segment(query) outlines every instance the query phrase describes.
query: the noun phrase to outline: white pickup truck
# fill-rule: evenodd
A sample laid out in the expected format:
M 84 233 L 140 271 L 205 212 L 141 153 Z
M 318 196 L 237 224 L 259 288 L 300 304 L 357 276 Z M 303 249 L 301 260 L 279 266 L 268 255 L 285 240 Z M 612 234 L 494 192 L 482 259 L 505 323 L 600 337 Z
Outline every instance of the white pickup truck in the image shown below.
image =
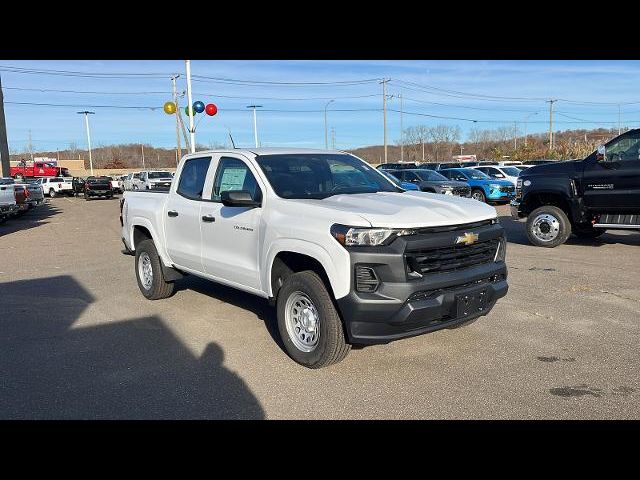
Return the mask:
M 494 207 L 466 198 L 403 190 L 359 158 L 340 151 L 261 148 L 205 151 L 183 156 L 169 192 L 126 192 L 121 202 L 122 235 L 126 250 L 135 254 L 135 271 L 139 288 L 146 298 L 153 300 L 171 296 L 175 283 L 185 274 L 192 274 L 266 298 L 276 307 L 278 328 L 287 352 L 296 362 L 314 369 L 343 360 L 352 344 L 379 344 L 444 328 L 456 328 L 489 313 L 498 299 L 507 293 L 506 240 Z
M 13 178 L 0 178 L 0 223 L 4 222 L 8 218 L 18 212 L 19 208 L 16 202 L 14 184 Z
M 62 194 L 73 195 L 73 188 L 72 181 L 73 177 L 42 177 L 33 182 L 41 186 L 44 195 L 48 195 L 52 198 Z
M 136 188 L 144 190 L 159 189 L 167 190 L 170 188 L 173 178 L 170 172 L 166 171 L 140 171 L 140 177 Z

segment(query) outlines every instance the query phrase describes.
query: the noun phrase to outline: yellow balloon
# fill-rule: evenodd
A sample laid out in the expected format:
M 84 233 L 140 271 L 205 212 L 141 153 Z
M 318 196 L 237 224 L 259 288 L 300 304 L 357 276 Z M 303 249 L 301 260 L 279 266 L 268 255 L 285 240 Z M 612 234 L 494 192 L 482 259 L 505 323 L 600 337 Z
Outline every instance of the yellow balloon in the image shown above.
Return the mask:
M 176 105 L 174 102 L 168 101 L 170 102 L 166 102 L 163 107 L 165 113 L 168 114 L 174 114 L 176 111 Z

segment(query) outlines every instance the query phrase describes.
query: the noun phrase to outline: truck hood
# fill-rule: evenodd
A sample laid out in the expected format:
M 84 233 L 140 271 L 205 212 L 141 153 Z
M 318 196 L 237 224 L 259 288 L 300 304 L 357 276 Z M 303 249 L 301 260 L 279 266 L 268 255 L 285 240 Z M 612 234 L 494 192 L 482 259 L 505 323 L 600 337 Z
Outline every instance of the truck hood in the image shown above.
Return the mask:
M 359 216 L 375 227 L 402 228 L 411 228 L 465 224 L 497 217 L 496 211 L 493 207 L 472 199 L 413 191 L 408 191 L 403 193 L 388 192 L 335 195 L 322 200 L 302 200 L 306 202 L 317 202 L 324 207 L 337 212 Z
M 575 173 L 579 165 L 581 165 L 581 161 L 565 161 L 563 162 L 551 163 L 533 166 L 533 167 L 526 169 L 521 173 L 519 178 L 540 175 L 571 175 Z

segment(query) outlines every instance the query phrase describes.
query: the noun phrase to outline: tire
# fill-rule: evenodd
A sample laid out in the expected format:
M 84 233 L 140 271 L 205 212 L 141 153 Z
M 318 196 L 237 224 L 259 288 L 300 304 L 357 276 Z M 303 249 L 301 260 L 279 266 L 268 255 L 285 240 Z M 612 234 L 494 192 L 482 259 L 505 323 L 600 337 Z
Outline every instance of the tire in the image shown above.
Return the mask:
M 54 189 L 52 188 L 50 188 L 49 193 L 49 197 L 51 198 L 55 198 L 57 194 L 56 193 Z
M 483 189 L 479 189 L 475 188 L 477 189 L 472 189 L 471 194 L 471 198 L 481 202 L 486 203 L 486 196 L 482 190 Z
M 175 283 L 165 281 L 157 251 L 151 238 L 143 241 L 136 247 L 135 254 L 135 268 L 137 283 L 142 294 L 149 300 L 156 300 L 166 298 L 173 294 L 175 287 Z M 145 267 L 141 263 L 148 259 L 147 265 L 150 269 L 151 278 L 146 277 L 146 282 L 141 276 L 141 272 Z
M 578 238 L 582 238 L 587 239 L 596 238 L 605 233 L 606 229 L 594 227 L 590 225 L 585 226 L 574 226 L 572 229 L 572 233 L 576 235 Z
M 571 233 L 571 225 L 567 216 L 563 210 L 558 207 L 550 205 L 546 205 L 536 209 L 528 215 L 526 226 L 526 231 L 529 241 L 534 245 L 542 247 L 553 248 L 566 242 Z
M 19 174 L 16 174 L 14 178 L 17 180 L 22 180 L 24 179 L 23 175 L 18 173 Z
M 279 332 L 287 354 L 296 362 L 306 367 L 314 369 L 325 367 L 343 360 L 347 355 L 351 347 L 346 341 L 342 321 L 328 291 L 319 275 L 312 271 L 304 271 L 293 274 L 286 278 L 278 293 L 277 304 L 277 319 Z M 301 306 L 305 306 L 304 312 L 310 311 L 315 313 L 312 317 L 315 321 L 315 341 L 313 333 L 305 337 L 313 339 L 306 344 L 295 331 L 296 317 L 295 311 L 300 312 Z M 308 316 L 304 318 L 299 318 L 297 324 L 302 326 L 302 321 L 309 321 Z M 309 351 L 300 348 L 300 344 L 307 347 Z
M 84 196 L 86 201 L 89 201 L 90 199 L 90 195 L 89 195 L 85 193 Z

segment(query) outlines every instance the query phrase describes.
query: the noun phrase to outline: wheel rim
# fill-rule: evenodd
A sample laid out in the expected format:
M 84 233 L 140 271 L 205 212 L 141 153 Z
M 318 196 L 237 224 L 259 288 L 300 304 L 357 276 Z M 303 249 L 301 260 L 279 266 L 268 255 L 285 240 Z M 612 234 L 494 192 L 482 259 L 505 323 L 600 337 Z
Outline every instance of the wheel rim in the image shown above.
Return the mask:
M 145 252 L 140 254 L 138 264 L 138 269 L 139 277 L 143 286 L 146 290 L 150 290 L 153 282 L 153 271 L 149 255 Z
M 472 198 L 479 201 L 484 201 L 484 197 L 482 193 L 477 191 L 472 193 Z
M 300 291 L 296 291 L 289 296 L 285 306 L 285 322 L 288 335 L 291 340 L 297 349 L 304 352 L 312 352 L 317 347 L 319 336 L 320 318 L 317 309 L 309 297 L 304 293 Z
M 548 213 L 544 213 L 536 216 L 532 224 L 531 231 L 534 236 L 541 241 L 548 242 L 555 240 L 558 236 L 560 232 L 560 221 L 554 216 Z
M 49 193 L 51 198 L 55 197 L 55 190 L 51 189 Z

